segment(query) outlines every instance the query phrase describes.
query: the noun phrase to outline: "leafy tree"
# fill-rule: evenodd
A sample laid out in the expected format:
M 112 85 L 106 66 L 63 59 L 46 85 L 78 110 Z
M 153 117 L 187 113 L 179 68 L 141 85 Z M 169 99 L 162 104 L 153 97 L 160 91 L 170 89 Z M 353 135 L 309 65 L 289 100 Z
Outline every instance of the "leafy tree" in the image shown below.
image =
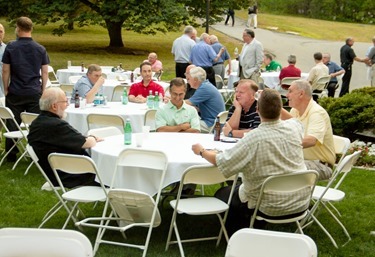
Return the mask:
M 61 36 L 69 30 L 73 28 L 73 23 L 80 27 L 94 24 L 98 24 L 107 28 L 110 40 L 109 47 L 123 47 L 122 34 L 122 30 L 133 31 L 146 34 L 153 34 L 160 32 L 176 31 L 183 25 L 190 24 L 197 25 L 194 18 L 200 18 L 205 19 L 206 13 L 206 0 L 182 0 L 178 1 L 170 0 L 96 0 L 91 1 L 87 0 L 13 0 L 0 3 L 1 13 L 5 14 L 9 20 L 13 20 L 18 17 L 24 15 L 30 17 L 35 23 L 44 24 L 58 22 L 58 27 L 54 29 L 53 33 Z M 230 6 L 236 9 L 239 9 L 247 5 L 246 1 L 236 0 L 225 1 L 215 0 L 210 0 L 210 24 L 222 20 L 223 11 Z

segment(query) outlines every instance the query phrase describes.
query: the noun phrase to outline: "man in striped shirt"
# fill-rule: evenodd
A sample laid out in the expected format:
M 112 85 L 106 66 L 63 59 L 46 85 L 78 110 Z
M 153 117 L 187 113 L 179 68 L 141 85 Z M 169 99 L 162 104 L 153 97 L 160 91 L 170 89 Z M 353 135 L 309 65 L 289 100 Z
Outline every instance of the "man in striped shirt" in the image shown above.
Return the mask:
M 247 79 L 240 80 L 236 89 L 235 98 L 233 104 L 230 108 L 228 112 L 228 116 L 226 124 L 224 125 L 223 132 L 225 136 L 231 137 L 242 138 L 246 132 L 258 127 L 260 123 L 260 119 L 259 115 L 256 110 L 257 102 L 255 95 L 258 90 L 258 86 L 253 80 Z

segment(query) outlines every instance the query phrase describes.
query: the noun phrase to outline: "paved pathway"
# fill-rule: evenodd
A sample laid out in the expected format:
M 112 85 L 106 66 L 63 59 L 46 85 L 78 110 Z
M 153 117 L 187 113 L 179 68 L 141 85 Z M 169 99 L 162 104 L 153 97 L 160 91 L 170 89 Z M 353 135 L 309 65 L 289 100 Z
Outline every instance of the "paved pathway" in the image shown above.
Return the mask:
M 293 54 L 297 56 L 297 62 L 296 66 L 300 68 L 304 72 L 308 72 L 315 64 L 313 58 L 313 54 L 318 51 L 323 52 L 327 52 L 331 54 L 331 60 L 339 64 L 340 65 L 339 51 L 344 42 L 319 40 L 303 37 L 296 35 L 289 34 L 263 29 L 258 27 L 255 31 L 255 36 L 263 45 L 264 49 L 276 55 L 276 60 L 280 62 L 283 66 L 287 66 L 287 56 Z M 229 25 L 225 27 L 224 22 L 212 26 L 212 28 L 239 40 L 238 47 L 241 51 L 242 43 L 242 33 L 245 28 L 245 21 L 236 17 L 236 23 L 234 27 Z M 363 63 L 355 62 L 353 66 L 353 73 L 350 86 L 351 90 L 365 86 L 369 86 L 370 82 L 367 78 L 367 69 Z M 358 57 L 363 58 L 369 46 L 371 46 L 371 36 L 370 34 L 368 43 L 355 42 L 353 48 Z M 353 35 L 344 35 L 348 37 Z

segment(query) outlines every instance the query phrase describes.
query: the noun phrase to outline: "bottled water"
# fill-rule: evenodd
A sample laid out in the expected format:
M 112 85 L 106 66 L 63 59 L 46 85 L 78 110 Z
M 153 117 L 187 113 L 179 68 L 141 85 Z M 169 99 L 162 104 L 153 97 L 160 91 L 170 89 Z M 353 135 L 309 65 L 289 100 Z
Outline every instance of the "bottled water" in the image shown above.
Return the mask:
M 157 91 L 156 90 L 155 95 L 153 100 L 154 102 L 154 106 L 153 107 L 154 109 L 158 109 L 159 107 L 159 96 Z
M 122 104 L 124 105 L 128 104 L 128 97 L 127 90 L 124 86 L 124 89 L 122 97 Z
M 151 91 L 150 89 L 149 94 L 147 97 L 147 102 L 146 100 L 147 106 L 150 110 L 151 109 L 154 107 L 154 96 L 152 94 L 152 89 Z
M 127 145 L 131 145 L 132 143 L 132 129 L 129 117 L 126 121 L 126 122 L 124 130 L 124 144 Z

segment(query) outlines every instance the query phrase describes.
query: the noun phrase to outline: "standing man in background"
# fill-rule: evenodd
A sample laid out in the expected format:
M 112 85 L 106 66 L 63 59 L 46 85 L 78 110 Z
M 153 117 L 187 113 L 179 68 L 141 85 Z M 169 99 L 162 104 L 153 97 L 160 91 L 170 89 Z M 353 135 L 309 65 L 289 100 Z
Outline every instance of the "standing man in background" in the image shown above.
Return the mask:
M 340 95 L 339 94 L 340 97 L 348 93 L 349 93 L 350 79 L 351 81 L 352 71 L 352 65 L 354 61 L 363 62 L 365 60 L 358 57 L 357 57 L 352 47 L 354 43 L 354 39 L 352 37 L 348 37 L 350 38 L 347 38 L 345 42 L 346 42 L 344 46 L 341 47 L 340 52 L 341 67 L 345 69 L 345 73 L 342 79 L 342 85 Z
M 175 66 L 176 77 L 186 78 L 185 75 L 185 71 L 187 67 L 189 64 L 191 51 L 195 44 L 196 44 L 194 40 L 192 39 L 194 36 L 194 31 L 196 36 L 196 30 L 191 26 L 186 26 L 184 30 L 184 34 L 175 40 L 174 40 L 171 53 L 174 55 L 174 59 L 176 63 Z
M 16 20 L 16 30 L 17 40 L 10 42 L 6 48 L 2 59 L 3 65 L 3 78 L 4 94 L 6 98 L 6 106 L 10 108 L 14 115 L 17 122 L 21 123 L 20 113 L 25 111 L 35 113 L 40 113 L 39 100 L 46 86 L 48 79 L 48 65 L 50 62 L 46 49 L 32 39 L 33 24 L 30 18 L 26 17 L 21 17 Z M 18 149 L 15 147 L 7 157 L 7 162 L 15 162 Z M 6 144 L 6 150 L 8 150 L 13 146 L 14 142 L 7 139 Z M 7 125 L 12 132 L 18 128 L 10 121 Z
M 263 63 L 264 58 L 263 47 L 261 43 L 255 39 L 255 34 L 253 30 L 249 29 L 245 29 L 243 32 L 243 38 L 244 44 L 238 59 L 239 59 L 240 73 L 239 72 L 241 80 L 245 78 L 250 79 L 258 83 L 259 81 L 261 66 Z
M 252 22 L 253 24 L 253 28 L 256 29 L 257 27 L 257 14 L 258 10 L 256 2 L 254 5 L 249 7 L 248 10 L 248 19 L 246 27 L 248 27 L 248 29 L 251 25 Z
M 213 64 L 214 73 L 220 75 L 224 80 L 225 74 L 225 64 L 224 66 L 225 61 L 228 61 L 228 69 L 227 74 L 230 75 L 231 71 L 231 58 L 226 48 L 225 50 L 221 56 L 218 61 Z M 224 47 L 219 41 L 216 35 L 210 35 L 209 37 L 211 44 L 212 47 L 217 54 L 218 54 L 223 47 Z
M 227 10 L 227 17 L 225 23 L 225 25 L 228 25 L 229 18 L 233 19 L 232 20 L 232 27 L 234 26 L 235 22 L 235 13 L 234 9 L 231 8 Z
M 0 22 L 0 97 L 4 97 L 3 89 L 2 74 L 2 61 L 3 54 L 5 50 L 6 45 L 3 41 L 5 35 L 5 31 L 4 27 Z M 0 104 L 1 106 L 1 102 Z

